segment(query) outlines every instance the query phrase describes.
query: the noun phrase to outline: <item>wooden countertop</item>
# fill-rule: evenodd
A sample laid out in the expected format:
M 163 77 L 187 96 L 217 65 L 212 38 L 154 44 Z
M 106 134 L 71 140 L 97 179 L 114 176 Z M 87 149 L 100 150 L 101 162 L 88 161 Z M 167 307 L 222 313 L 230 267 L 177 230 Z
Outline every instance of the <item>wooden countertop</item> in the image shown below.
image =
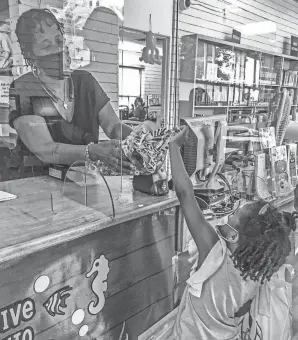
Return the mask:
M 5 182 L 0 183 L 0 190 L 14 194 L 19 197 L 14 200 L 0 203 L 0 263 L 15 259 L 61 243 L 73 240 L 116 224 L 128 221 L 161 210 L 177 206 L 179 203 L 175 193 L 171 192 L 166 196 L 156 197 L 133 191 L 131 178 L 125 177 L 122 181 L 122 192 L 120 192 L 120 177 L 107 177 L 114 199 L 115 209 L 115 218 L 112 217 L 112 206 L 106 187 L 102 182 L 97 186 L 88 188 L 88 206 L 84 205 L 84 189 L 69 183 L 63 191 L 63 182 L 50 177 L 45 176 Z M 77 203 L 75 199 L 81 202 Z
M 170 191 L 169 195 L 157 197 L 144 194 L 134 191 L 132 187 L 132 180 L 128 177 L 123 177 L 122 190 L 120 193 L 121 182 L 120 177 L 106 177 L 114 198 L 115 212 L 115 218 L 113 218 L 113 210 L 106 186 L 103 181 L 97 186 L 88 188 L 88 206 L 85 206 L 85 189 L 70 183 L 63 188 L 63 182 L 47 176 L 4 182 L 0 183 L 0 189 L 18 196 L 15 200 L 0 203 L 0 263 L 8 261 L 60 244 L 76 239 L 111 226 L 179 205 L 179 202 L 174 192 Z M 277 207 L 285 205 L 293 201 L 293 194 L 275 201 L 274 203 Z

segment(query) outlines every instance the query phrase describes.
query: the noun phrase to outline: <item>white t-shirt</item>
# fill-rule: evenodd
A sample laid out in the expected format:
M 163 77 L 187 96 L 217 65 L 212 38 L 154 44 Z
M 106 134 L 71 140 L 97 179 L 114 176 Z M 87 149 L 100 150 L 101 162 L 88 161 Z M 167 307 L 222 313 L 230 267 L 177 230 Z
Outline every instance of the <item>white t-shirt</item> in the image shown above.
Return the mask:
M 192 271 L 180 304 L 172 338 L 176 340 L 234 340 L 238 339 L 265 340 L 286 340 L 290 322 L 288 300 L 284 291 L 278 290 L 278 298 L 276 295 L 275 284 L 279 284 L 282 290 L 285 286 L 281 281 L 281 273 L 285 270 L 283 266 L 278 273 L 274 274 L 270 282 L 266 282 L 263 286 L 249 279 L 245 282 L 240 275 L 240 271 L 235 268 L 230 256 L 231 254 L 224 240 L 220 239 L 212 249 L 198 271 Z M 277 315 L 270 321 L 269 315 L 272 315 L 274 306 L 280 298 L 284 304 L 282 315 Z M 247 302 L 253 300 L 250 311 L 242 317 L 234 317 L 235 313 Z M 274 330 L 268 328 L 273 327 L 272 322 L 279 331 L 279 339 L 265 336 L 265 334 L 273 334 Z M 192 256 L 196 261 L 192 269 L 197 267 L 198 252 Z
M 253 311 L 256 316 L 256 324 L 262 331 L 263 336 L 262 340 L 287 340 L 292 339 L 292 284 L 286 281 L 286 272 L 288 269 L 293 278 L 294 272 L 294 268 L 288 264 L 284 264 L 279 270 L 279 271 L 272 276 L 271 280 L 260 287 L 252 306 Z

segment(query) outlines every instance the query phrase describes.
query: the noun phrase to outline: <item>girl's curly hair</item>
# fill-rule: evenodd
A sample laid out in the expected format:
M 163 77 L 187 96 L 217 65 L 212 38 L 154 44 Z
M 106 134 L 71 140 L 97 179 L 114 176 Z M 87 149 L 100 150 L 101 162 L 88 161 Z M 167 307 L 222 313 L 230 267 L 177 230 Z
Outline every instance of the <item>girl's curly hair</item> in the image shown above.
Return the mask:
M 270 205 L 265 213 L 261 215 L 259 213 L 262 207 L 266 206 L 267 202 L 255 202 L 248 207 L 249 211 L 240 218 L 241 230 L 239 234 L 239 245 L 231 257 L 235 267 L 240 270 L 243 279 L 251 278 L 251 280 L 261 282 L 262 285 L 267 279 L 269 282 L 272 276 L 285 262 L 286 258 L 290 253 L 291 249 L 291 245 L 289 237 L 291 229 L 295 228 L 290 214 L 285 215 Z
M 41 32 L 43 29 L 40 24 L 43 20 L 50 25 L 51 21 L 57 24 L 62 36 L 64 32 L 63 28 L 63 24 L 59 22 L 55 16 L 50 10 L 46 9 L 31 9 L 31 10 L 24 12 L 19 18 L 17 23 L 15 32 L 17 36 L 20 47 L 27 66 L 33 67 L 35 59 L 33 52 L 33 45 L 36 32 L 38 28 Z

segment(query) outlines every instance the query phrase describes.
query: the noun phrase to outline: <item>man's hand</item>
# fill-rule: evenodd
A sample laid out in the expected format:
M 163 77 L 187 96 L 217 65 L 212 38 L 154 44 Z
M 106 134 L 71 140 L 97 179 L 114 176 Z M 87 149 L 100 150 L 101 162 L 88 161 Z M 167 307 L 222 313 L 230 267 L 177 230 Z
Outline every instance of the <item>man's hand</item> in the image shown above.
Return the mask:
M 109 140 L 98 143 L 100 144 L 92 144 L 89 149 L 90 158 L 93 162 L 99 160 L 104 162 L 110 169 L 116 172 L 125 174 L 130 175 L 134 174 L 135 170 L 139 171 L 142 175 L 142 167 L 137 161 L 131 162 L 123 153 L 123 151 L 121 156 L 121 148 L 120 141 L 116 140 Z

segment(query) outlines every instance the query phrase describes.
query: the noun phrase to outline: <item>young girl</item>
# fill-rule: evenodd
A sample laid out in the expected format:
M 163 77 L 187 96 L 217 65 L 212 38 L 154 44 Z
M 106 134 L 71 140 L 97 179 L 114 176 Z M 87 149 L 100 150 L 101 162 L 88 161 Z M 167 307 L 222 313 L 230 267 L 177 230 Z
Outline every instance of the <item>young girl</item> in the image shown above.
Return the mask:
M 253 315 L 253 309 L 257 308 L 256 303 L 252 304 L 260 293 L 260 288 L 269 282 L 272 276 L 280 270 L 284 271 L 283 266 L 291 250 L 291 245 L 289 237 L 293 220 L 265 202 L 250 202 L 241 207 L 234 215 L 229 217 L 228 221 L 225 225 L 214 228 L 206 221 L 198 205 L 194 195 L 192 184 L 183 164 L 179 148 L 184 144 L 188 128 L 183 127 L 181 132 L 176 135 L 170 142 L 170 152 L 173 183 L 187 224 L 198 250 L 198 258 L 189 279 L 179 307 L 173 338 L 177 340 L 209 340 L 264 339 L 262 330 L 256 319 L 258 311 Z

